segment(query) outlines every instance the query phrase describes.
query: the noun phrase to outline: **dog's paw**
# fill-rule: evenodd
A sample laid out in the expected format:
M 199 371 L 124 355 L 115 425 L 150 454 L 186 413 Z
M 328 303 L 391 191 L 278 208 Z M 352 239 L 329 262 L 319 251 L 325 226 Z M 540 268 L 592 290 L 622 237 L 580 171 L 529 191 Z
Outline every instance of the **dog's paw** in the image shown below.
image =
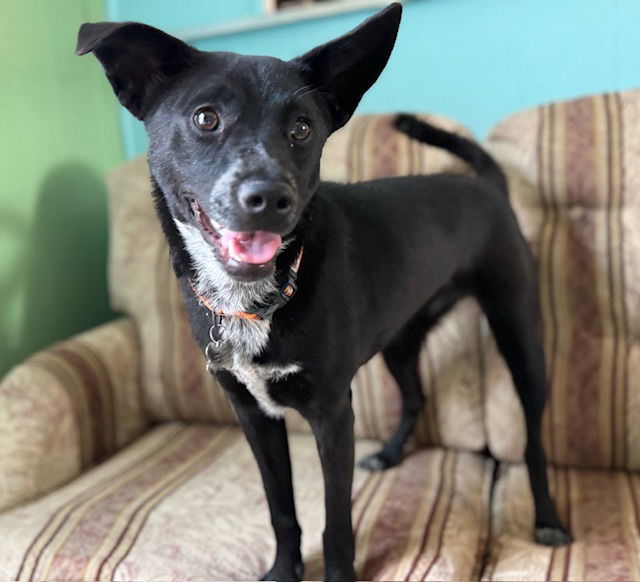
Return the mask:
M 295 564 L 292 568 L 286 568 L 275 564 L 270 571 L 263 575 L 260 579 L 262 581 L 283 581 L 289 582 L 291 581 L 296 582 L 302 580 L 303 572 L 303 564 L 300 562 Z
M 553 547 L 566 545 L 572 543 L 572 538 L 570 534 L 562 528 L 558 527 L 537 527 L 535 530 L 535 541 L 539 544 Z
M 358 463 L 359 466 L 370 471 L 382 471 L 390 468 L 398 464 L 398 460 L 391 459 L 391 458 L 381 452 L 362 458 Z

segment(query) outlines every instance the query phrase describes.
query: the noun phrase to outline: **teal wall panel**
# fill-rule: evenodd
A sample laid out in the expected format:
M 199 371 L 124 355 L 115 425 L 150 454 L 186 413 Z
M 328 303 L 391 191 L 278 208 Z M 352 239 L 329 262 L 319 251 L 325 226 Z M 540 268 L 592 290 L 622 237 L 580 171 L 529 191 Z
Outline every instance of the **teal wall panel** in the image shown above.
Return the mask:
M 640 2 L 635 0 L 412 0 L 407 2 L 397 44 L 386 70 L 361 103 L 360 112 L 415 110 L 436 112 L 457 118 L 481 138 L 499 120 L 512 112 L 547 101 L 589 93 L 640 86 L 640 43 L 637 39 L 640 26 Z M 194 44 L 203 50 L 225 50 L 253 54 L 268 54 L 288 59 L 345 32 L 373 11 L 359 12 L 200 40 Z M 146 7 L 135 12 L 130 8 L 126 16 L 163 24 L 168 31 L 182 31 L 188 26 L 199 27 L 216 22 L 215 18 L 194 20 L 193 8 L 175 7 L 175 25 L 168 7 L 161 17 L 151 9 L 159 4 L 145 0 L 110 0 L 111 4 Z M 145 149 L 146 143 L 140 125 L 129 116 L 124 116 L 126 154 L 132 155 Z M 245 16 L 254 15 L 260 6 L 255 3 L 244 9 Z

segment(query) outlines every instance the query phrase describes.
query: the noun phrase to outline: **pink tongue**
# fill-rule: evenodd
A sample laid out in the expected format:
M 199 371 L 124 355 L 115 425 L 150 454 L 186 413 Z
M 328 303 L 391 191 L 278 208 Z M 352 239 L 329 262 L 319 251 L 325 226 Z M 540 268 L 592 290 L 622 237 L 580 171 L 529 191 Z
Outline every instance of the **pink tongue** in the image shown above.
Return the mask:
M 281 243 L 281 236 L 276 234 L 263 231 L 249 232 L 239 232 L 227 230 L 223 230 L 221 233 L 221 242 L 223 246 L 227 248 L 230 257 L 238 261 L 253 264 L 262 264 L 266 263 L 272 259 L 280 247 Z

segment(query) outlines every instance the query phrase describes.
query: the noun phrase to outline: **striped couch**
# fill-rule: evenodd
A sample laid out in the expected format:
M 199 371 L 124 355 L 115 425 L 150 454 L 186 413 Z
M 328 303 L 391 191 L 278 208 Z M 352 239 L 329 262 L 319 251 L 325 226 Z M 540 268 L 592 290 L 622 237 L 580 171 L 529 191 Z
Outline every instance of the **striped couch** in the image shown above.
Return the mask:
M 473 300 L 464 300 L 427 339 L 419 365 L 428 399 L 405 462 L 388 472 L 371 474 L 356 468 L 353 492 L 353 514 L 357 548 L 356 569 L 361 580 L 640 580 L 640 178 L 640 90 L 549 104 L 510 117 L 495 128 L 485 143 L 508 172 L 514 207 L 539 262 L 550 392 L 544 427 L 551 486 L 563 521 L 570 526 L 576 542 L 560 548 L 539 547 L 531 542 L 532 504 L 522 460 L 524 441 L 522 411 L 486 324 Z M 203 359 L 192 341 L 161 233 L 152 210 L 145 161 L 139 158 L 109 175 L 111 195 L 110 289 L 113 305 L 126 316 L 49 348 L 11 371 L 0 386 L 0 579 L 41 580 L 210 580 L 255 579 L 268 568 L 275 548 L 258 470 L 223 394 L 204 370 Z M 410 142 L 391 128 L 389 116 L 360 116 L 333 137 L 323 160 L 324 178 L 350 181 L 400 174 L 466 169 L 445 153 Z M 313 440 L 302 418 L 289 415 L 295 486 L 303 537 L 306 579 L 322 577 L 322 479 Z M 398 419 L 400 406 L 396 386 L 378 356 L 360 370 L 353 382 L 358 456 L 372 452 Z M 465 131 L 449 120 L 430 118 L 446 128 Z

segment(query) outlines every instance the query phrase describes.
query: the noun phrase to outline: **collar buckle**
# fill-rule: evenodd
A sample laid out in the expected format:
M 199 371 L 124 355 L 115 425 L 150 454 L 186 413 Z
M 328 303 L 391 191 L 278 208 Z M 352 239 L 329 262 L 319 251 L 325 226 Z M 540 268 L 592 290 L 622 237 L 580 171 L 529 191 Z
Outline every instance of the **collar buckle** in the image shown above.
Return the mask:
M 289 271 L 288 278 L 284 285 L 279 289 L 279 295 L 285 302 L 290 300 L 296 294 L 298 289 L 297 280 L 297 275 L 294 271 L 290 269 Z

